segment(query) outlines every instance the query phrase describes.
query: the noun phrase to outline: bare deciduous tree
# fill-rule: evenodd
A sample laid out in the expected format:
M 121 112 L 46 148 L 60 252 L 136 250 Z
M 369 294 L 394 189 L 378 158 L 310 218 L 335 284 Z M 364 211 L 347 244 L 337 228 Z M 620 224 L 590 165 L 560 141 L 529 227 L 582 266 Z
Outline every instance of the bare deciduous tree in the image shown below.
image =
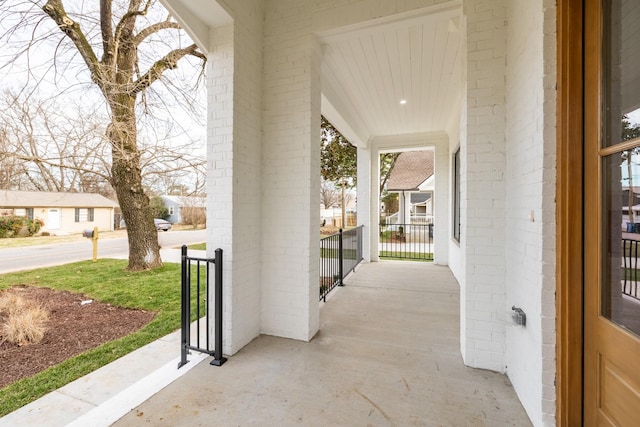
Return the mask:
M 149 199 L 143 189 L 141 162 L 144 156 L 138 142 L 137 107 L 142 100 L 144 111 L 153 108 L 149 88 L 168 71 L 176 68 L 179 61 L 190 56 L 204 61 L 205 57 L 186 36 L 177 22 L 169 16 L 156 20 L 163 9 L 155 0 L 100 0 L 97 11 L 93 2 L 69 2 L 64 4 L 62 0 L 18 2 L 27 7 L 21 11 L 11 2 L 0 3 L 0 20 L 14 24 L 5 31 L 4 38 L 20 33 L 25 26 L 33 28 L 33 36 L 21 52 L 28 52 L 34 44 L 55 38 L 57 43 L 51 59 L 51 70 L 57 75 L 70 79 L 70 74 L 82 69 L 99 92 L 108 108 L 109 118 L 106 135 L 111 151 L 110 177 L 128 228 L 129 250 L 129 270 L 139 270 L 153 268 L 162 265 L 156 231 L 149 207 Z M 38 26 L 44 25 L 47 16 L 58 26 L 47 32 L 36 32 Z M 57 61 L 61 58 L 68 61 L 70 51 L 80 58 L 81 68 L 76 63 Z M 152 46 L 152 50 L 145 50 L 145 46 Z M 171 37 L 161 37 L 168 32 Z
M 184 196 L 179 198 L 181 202 L 180 215 L 182 224 L 190 225 L 196 228 L 199 226 L 204 226 L 206 223 L 206 205 L 203 197 L 193 196 Z
M 111 183 L 109 146 L 106 142 L 105 127 L 108 120 L 106 113 L 90 108 L 90 104 L 75 105 L 66 100 L 63 106 L 58 97 L 43 100 L 33 94 L 20 96 L 8 90 L 0 94 L 0 134 L 4 136 L 0 141 L 0 188 L 24 190 L 77 192 L 94 192 L 115 200 L 116 196 Z M 181 181 L 187 182 L 185 194 L 191 194 L 202 190 L 205 161 L 194 152 L 193 145 L 188 139 L 186 144 L 177 144 L 167 135 L 160 136 L 156 133 L 150 137 L 143 137 L 140 146 L 142 161 L 141 169 L 143 182 L 154 194 L 167 194 L 162 182 L 169 179 L 174 185 Z
M 8 183 L 0 188 L 45 191 L 95 192 L 107 195 L 111 192 L 109 172 L 109 150 L 105 142 L 104 127 L 97 112 L 91 110 L 90 105 L 60 105 L 55 98 L 44 100 L 32 96 L 20 96 L 10 91 L 5 91 L 0 97 L 0 131 L 4 137 L 4 143 L 0 145 L 0 157 L 6 162 L 12 162 L 18 166 L 10 173 L 25 178 L 16 183 Z
M 331 182 L 321 178 L 321 188 L 320 199 L 325 209 L 328 209 L 341 202 L 341 195 L 340 191 L 336 190 L 335 187 Z

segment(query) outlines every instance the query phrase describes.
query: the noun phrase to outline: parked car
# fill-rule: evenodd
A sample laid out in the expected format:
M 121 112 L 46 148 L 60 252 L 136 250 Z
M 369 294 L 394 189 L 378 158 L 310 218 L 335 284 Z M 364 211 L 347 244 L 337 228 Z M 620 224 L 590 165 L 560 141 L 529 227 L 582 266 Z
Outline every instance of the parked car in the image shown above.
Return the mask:
M 154 218 L 154 223 L 157 230 L 167 231 L 171 229 L 172 225 L 171 223 L 165 220 L 157 218 Z M 123 218 L 120 222 L 120 229 L 125 229 L 127 228 L 124 220 Z
M 165 220 L 157 218 L 155 218 L 154 221 L 157 230 L 160 230 L 167 231 L 171 229 L 172 225 L 171 223 Z

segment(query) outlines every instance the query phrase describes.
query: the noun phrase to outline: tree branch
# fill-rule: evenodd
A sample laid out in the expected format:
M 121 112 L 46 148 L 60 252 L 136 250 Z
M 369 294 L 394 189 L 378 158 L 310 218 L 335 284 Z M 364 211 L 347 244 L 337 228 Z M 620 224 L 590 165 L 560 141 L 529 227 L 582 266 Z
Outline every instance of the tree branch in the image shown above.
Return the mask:
M 91 74 L 91 79 L 103 90 L 105 81 L 102 78 L 100 63 L 88 40 L 80 28 L 78 23 L 69 18 L 65 10 L 61 0 L 48 0 L 46 4 L 42 7 L 43 11 L 53 19 L 61 30 L 71 39 L 87 66 Z
M 136 17 L 146 15 L 153 0 L 148 0 L 145 6 L 142 10 L 138 10 L 142 0 L 131 0 L 129 6 L 127 13 L 125 13 L 117 25 L 115 30 L 114 37 L 116 43 L 120 43 L 124 38 L 128 38 L 133 31 L 135 24 Z
M 180 23 L 169 21 L 163 21 L 152 25 L 143 29 L 133 38 L 133 42 L 136 47 L 144 40 L 151 35 L 160 31 L 164 29 L 181 29 Z
M 113 32 L 111 16 L 112 17 L 112 0 L 100 0 L 100 18 L 101 32 L 103 43 L 103 55 L 102 62 L 106 64 L 112 64 L 114 56 L 113 47 Z
M 163 72 L 170 69 L 175 69 L 179 60 L 185 56 L 190 55 L 206 60 L 206 56 L 197 50 L 197 46 L 193 44 L 185 48 L 174 50 L 168 53 L 161 59 L 155 62 L 148 71 L 134 82 L 130 91 L 127 92 L 132 95 L 136 95 L 150 86 L 150 85 L 161 77 Z
M 11 158 L 19 160 L 23 162 L 31 162 L 39 168 L 42 175 L 47 176 L 51 174 L 47 169 L 43 169 L 44 164 L 45 165 L 57 168 L 70 169 L 81 172 L 88 173 L 98 176 L 106 180 L 110 180 L 111 176 L 98 171 L 93 168 L 87 168 L 80 166 L 73 167 L 64 163 L 43 158 L 36 154 L 30 155 L 26 154 L 22 154 L 0 150 L 0 155 L 7 158 Z M 55 182 L 57 185 L 57 180 L 52 178 L 48 179 L 45 179 L 46 182 Z

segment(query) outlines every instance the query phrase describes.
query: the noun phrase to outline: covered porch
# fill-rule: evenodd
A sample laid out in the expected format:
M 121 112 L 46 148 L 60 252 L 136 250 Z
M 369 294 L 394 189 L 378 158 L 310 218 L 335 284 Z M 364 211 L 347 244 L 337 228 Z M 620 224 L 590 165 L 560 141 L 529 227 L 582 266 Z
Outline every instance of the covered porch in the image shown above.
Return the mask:
M 207 56 L 208 122 L 207 244 L 224 249 L 224 354 L 234 357 L 264 341 L 266 335 L 312 342 L 311 347 L 292 342 L 291 349 L 316 347 L 327 331 L 318 304 L 320 196 L 319 123 L 323 115 L 358 147 L 358 225 L 364 228 L 363 252 L 365 261 L 379 260 L 379 153 L 424 150 L 434 151 L 433 263 L 449 267 L 459 284 L 455 343 L 465 365 L 507 373 L 534 425 L 555 425 L 556 402 L 555 303 L 555 112 L 556 90 L 555 2 L 551 0 L 387 0 L 336 1 L 332 0 L 163 0 L 173 15 L 177 17 Z M 512 307 L 521 308 L 528 316 L 526 327 L 513 327 Z M 388 327 L 392 339 L 404 337 L 402 324 Z M 265 370 L 274 378 L 286 368 L 278 365 Z M 442 387 L 436 400 L 446 397 L 451 387 Z M 396 314 L 410 311 L 399 304 Z M 389 353 L 383 363 L 394 366 Z M 207 386 L 192 388 L 203 395 Z M 419 344 L 424 338 L 418 334 L 412 341 Z
M 396 262 L 364 263 L 347 280 L 345 287 L 337 289 L 320 309 L 320 332 L 309 342 L 261 335 L 237 353 L 221 368 L 214 368 L 204 361 L 118 421 L 114 426 L 153 425 L 262 425 L 266 422 L 281 425 L 531 425 L 507 377 L 503 374 L 464 366 L 460 352 L 459 313 L 459 286 L 448 268 L 427 263 Z

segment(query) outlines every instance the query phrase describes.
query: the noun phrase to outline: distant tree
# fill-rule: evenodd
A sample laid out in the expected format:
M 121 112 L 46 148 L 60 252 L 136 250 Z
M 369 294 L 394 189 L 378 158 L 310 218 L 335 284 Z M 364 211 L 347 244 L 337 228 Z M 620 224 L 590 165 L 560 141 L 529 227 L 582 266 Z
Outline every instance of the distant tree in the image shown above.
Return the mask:
M 160 218 L 165 220 L 169 217 L 169 213 L 167 208 L 164 203 L 161 197 L 157 196 L 150 197 L 150 207 L 152 214 L 154 218 Z
M 181 206 L 180 211 L 181 224 L 190 225 L 196 228 L 206 225 L 206 209 L 204 206 L 203 197 L 198 197 L 194 196 L 188 197 L 180 197 Z
M 398 193 L 390 193 L 386 192 L 384 196 L 381 197 L 381 202 L 384 203 L 385 213 L 388 214 L 398 212 L 399 208 L 399 200 Z
M 342 224 L 345 225 L 345 188 L 352 188 L 356 185 L 357 179 L 357 150 L 323 115 L 321 118 L 321 175 L 324 180 L 334 182 L 341 190 L 342 220 Z
M 323 115 L 321 118 L 321 175 L 325 180 L 334 182 L 340 185 L 344 185 L 350 188 L 356 186 L 357 174 L 357 150 Z
M 382 196 L 386 190 L 386 186 L 390 175 L 392 171 L 396 161 L 400 153 L 397 152 L 393 153 L 382 153 L 380 156 L 380 175 L 379 192 Z
M 0 145 L 0 156 L 4 164 L 13 165 L 12 174 L 18 174 L 23 178 L 7 183 L 6 189 L 69 192 L 92 192 L 108 195 L 112 194 L 109 170 L 110 153 L 105 142 L 104 127 L 100 121 L 100 115 L 91 105 L 67 102 L 63 104 L 55 98 L 41 99 L 34 95 L 19 94 L 10 90 L 5 90 L 0 96 L 0 131 L 4 138 Z
M 321 204 L 324 204 L 325 209 L 329 209 L 341 201 L 341 196 L 332 183 L 326 180 L 322 179 L 321 182 Z

